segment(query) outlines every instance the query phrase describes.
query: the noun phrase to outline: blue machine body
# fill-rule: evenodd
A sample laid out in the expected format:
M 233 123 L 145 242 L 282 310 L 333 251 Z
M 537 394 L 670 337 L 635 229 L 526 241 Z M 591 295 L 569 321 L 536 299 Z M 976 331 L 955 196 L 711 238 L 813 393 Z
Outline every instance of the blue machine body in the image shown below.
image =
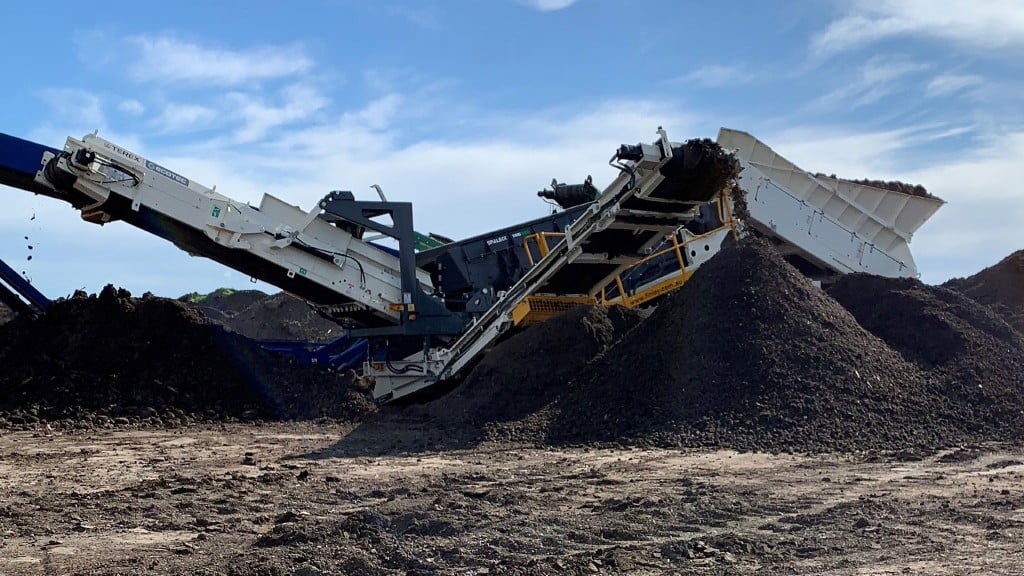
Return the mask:
M 50 196 L 54 194 L 52 190 L 35 182 L 35 176 L 41 167 L 41 160 L 45 152 L 56 154 L 59 150 L 40 144 L 5 134 L 0 133 L 0 183 L 25 190 Z
M 285 340 L 257 340 L 257 344 L 270 351 L 285 354 L 296 358 L 304 362 L 311 363 L 337 370 L 360 369 L 363 361 L 367 356 L 369 342 L 365 339 L 350 338 L 346 336 L 342 336 L 332 341 L 324 344 Z

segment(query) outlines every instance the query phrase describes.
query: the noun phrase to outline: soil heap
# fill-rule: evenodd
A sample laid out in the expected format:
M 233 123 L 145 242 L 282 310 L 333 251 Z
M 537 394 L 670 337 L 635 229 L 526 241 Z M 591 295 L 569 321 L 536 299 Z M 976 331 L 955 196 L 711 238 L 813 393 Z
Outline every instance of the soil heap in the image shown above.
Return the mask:
M 303 300 L 284 292 L 280 292 L 256 301 L 234 314 L 227 324 L 232 330 L 254 339 L 279 339 L 315 342 L 326 342 L 341 336 L 341 329 L 338 324 L 321 316 Z
M 963 293 L 981 303 L 997 308 L 997 313 L 1024 335 L 1024 249 L 1010 255 L 995 265 L 987 268 L 970 277 L 948 280 L 943 286 Z
M 489 428 L 492 439 L 519 440 L 520 420 L 529 417 L 564 394 L 565 384 L 581 371 L 596 357 L 613 345 L 621 336 L 640 323 L 646 314 L 642 311 L 616 307 L 609 308 L 580 306 L 540 324 L 513 335 L 484 356 L 462 384 L 450 394 L 426 406 L 424 411 L 451 434 L 477 430 L 483 426 Z
M 1016 392 L 1022 388 L 1008 379 L 1001 387 L 989 382 L 985 358 L 1011 359 L 1005 372 L 994 373 L 997 381 L 1017 369 L 1019 352 L 998 354 L 1000 342 L 1005 348 L 1014 342 L 1002 339 L 1012 331 L 981 307 L 961 296 L 950 314 L 960 319 L 949 327 L 976 354 L 938 370 L 868 331 L 876 326 L 868 321 L 867 329 L 835 299 L 814 286 L 767 245 L 755 242 L 727 248 L 700 269 L 689 282 L 630 330 L 627 322 L 616 330 L 601 316 L 616 313 L 612 311 L 577 311 L 517 335 L 494 349 L 451 397 L 438 400 L 432 414 L 444 419 L 465 409 L 470 415 L 463 419 L 479 427 L 483 437 L 553 444 L 602 443 L 731 447 L 767 451 L 893 450 L 946 446 L 963 441 L 1010 438 L 1019 435 L 1024 399 Z M 901 312 L 913 333 L 915 325 L 930 315 Z M 876 309 L 909 305 L 899 302 L 873 302 Z M 929 325 L 917 324 L 916 332 L 929 335 Z M 932 301 L 920 303 L 926 310 L 939 305 Z
M 376 408 L 363 394 L 353 389 L 352 378 L 323 371 L 267 352 L 248 339 L 216 325 L 182 302 L 149 296 L 134 298 L 126 291 L 107 286 L 97 297 L 78 293 L 70 299 L 57 301 L 39 318 L 20 317 L 0 328 L 0 414 L 11 424 L 64 420 L 80 425 L 119 423 L 174 424 L 198 420 L 331 418 L 356 421 Z
M 1001 438 L 1005 427 L 1020 429 L 1024 417 L 1024 338 L 991 308 L 948 288 L 926 285 L 915 279 L 896 279 L 860 274 L 844 276 L 828 292 L 854 315 L 860 324 L 885 341 L 908 360 L 920 366 L 926 372 L 928 393 L 935 394 L 950 404 L 944 408 L 963 420 L 966 428 L 985 437 Z
M 885 448 L 932 444 L 941 440 L 948 424 L 930 412 L 914 409 L 922 379 L 920 371 L 862 328 L 850 314 L 787 263 L 767 244 L 753 242 L 727 248 L 702 267 L 687 284 L 660 304 L 651 317 L 574 379 L 547 429 L 548 441 L 627 441 L 645 444 L 730 447 L 748 450 L 809 451 Z
M 321 316 L 303 300 L 283 292 L 269 295 L 257 290 L 235 291 L 228 289 L 219 289 L 209 294 L 188 294 L 179 299 L 194 306 L 209 318 L 218 322 L 232 331 L 256 340 L 290 340 L 312 342 L 327 342 L 341 335 L 341 330 L 337 324 Z
M 207 294 L 202 294 L 195 292 L 182 296 L 177 299 L 193 306 L 211 319 L 225 324 L 236 314 L 247 307 L 269 297 L 269 295 L 259 290 L 236 290 L 225 288 L 221 288 Z

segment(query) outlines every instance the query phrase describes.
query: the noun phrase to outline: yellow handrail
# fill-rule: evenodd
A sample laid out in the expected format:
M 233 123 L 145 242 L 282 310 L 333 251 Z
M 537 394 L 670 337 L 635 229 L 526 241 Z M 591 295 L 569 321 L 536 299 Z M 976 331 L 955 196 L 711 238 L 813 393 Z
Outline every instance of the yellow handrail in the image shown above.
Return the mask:
M 536 264 L 529 246 L 529 242 L 531 239 L 537 243 L 539 254 L 542 259 L 549 253 L 549 247 L 547 242 L 547 238 L 552 237 L 562 238 L 566 234 L 555 232 L 540 232 L 523 237 L 523 247 L 531 267 Z
M 637 306 L 679 286 L 686 281 L 689 275 L 686 270 L 687 260 L 683 252 L 689 244 L 699 241 L 719 232 L 724 227 L 730 227 L 736 234 L 734 217 L 727 202 L 720 198 L 717 206 L 719 217 L 722 223 L 720 227 L 688 239 L 684 244 L 675 233 L 670 236 L 671 246 L 652 253 L 635 262 L 614 277 L 614 285 L 618 292 L 617 303 L 608 300 L 608 286 L 601 289 L 599 302 L 603 305 L 620 304 L 629 307 Z M 679 273 L 668 279 L 663 279 L 638 294 L 627 294 L 623 278 L 639 266 L 670 252 L 674 252 L 679 269 Z M 523 244 L 530 266 L 535 266 L 537 262 L 531 249 L 531 243 L 536 243 L 540 258 L 546 257 L 550 250 L 548 238 L 563 238 L 566 234 L 558 232 L 537 232 L 523 238 Z

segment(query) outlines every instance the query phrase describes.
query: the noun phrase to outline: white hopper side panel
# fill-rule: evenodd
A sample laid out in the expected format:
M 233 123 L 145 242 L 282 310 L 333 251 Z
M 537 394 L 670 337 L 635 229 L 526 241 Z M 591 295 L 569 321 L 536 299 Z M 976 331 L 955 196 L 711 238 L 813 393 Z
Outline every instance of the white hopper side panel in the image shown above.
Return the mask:
M 925 198 L 829 178 L 815 177 L 798 167 L 746 132 L 722 128 L 718 136 L 719 144 L 732 151 L 747 165 L 756 168 L 759 173 L 787 191 L 789 195 L 805 202 L 821 211 L 827 218 L 868 243 L 873 250 L 881 250 L 893 258 L 906 264 L 917 273 L 908 244 L 914 232 L 945 203 L 937 198 Z
M 817 179 L 838 192 L 842 197 L 851 198 L 857 205 L 865 207 L 884 220 L 888 217 L 887 223 L 902 237 L 909 241 L 915 233 L 945 202 L 936 198 L 925 198 L 842 180 L 818 177 Z
M 746 200 L 752 226 L 764 233 L 779 239 L 809 261 L 825 268 L 843 273 L 863 272 L 890 277 L 912 277 L 917 275 L 916 266 L 908 250 L 903 254 L 887 253 L 829 217 L 823 210 L 794 195 L 745 161 L 741 160 L 743 168 L 738 180 L 741 187 L 747 192 Z
M 738 157 L 748 162 L 796 196 L 823 210 L 831 217 L 883 249 L 892 247 L 894 242 L 909 242 L 914 232 L 945 203 L 938 198 L 926 198 L 833 179 L 816 177 L 801 169 L 746 132 L 723 128 L 719 131 L 718 142 L 725 148 L 735 150 Z

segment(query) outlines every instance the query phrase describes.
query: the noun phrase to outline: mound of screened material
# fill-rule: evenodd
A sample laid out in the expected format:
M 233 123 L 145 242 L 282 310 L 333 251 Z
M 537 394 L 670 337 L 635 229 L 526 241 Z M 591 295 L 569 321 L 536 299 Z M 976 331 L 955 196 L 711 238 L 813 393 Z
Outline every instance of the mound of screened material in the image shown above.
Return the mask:
M 29 424 L 39 421 L 61 421 L 91 425 L 140 423 L 173 424 L 201 420 L 266 419 L 284 420 L 326 417 L 353 421 L 376 409 L 354 386 L 351 378 L 317 369 L 267 352 L 248 339 L 225 330 L 180 301 L 153 297 L 133 298 L 125 291 L 108 286 L 97 297 L 78 293 L 72 298 L 55 302 L 40 318 L 19 317 L 0 328 L 0 415 L 7 424 Z
M 1024 335 L 1024 249 L 1011 254 L 998 263 L 966 278 L 951 279 L 942 286 L 962 292 L 973 299 L 996 309 L 997 313 Z
M 447 395 L 425 407 L 426 413 L 447 428 L 470 433 L 483 427 L 493 430 L 505 427 L 497 436 L 512 440 L 521 439 L 515 432 L 518 422 L 531 416 L 565 393 L 565 383 L 581 372 L 586 366 L 642 320 L 644 312 L 618 307 L 587 307 L 581 306 L 516 334 L 499 344 L 482 359 L 460 386 Z
M 938 369 L 925 363 L 866 318 L 846 298 L 840 298 L 853 312 L 802 276 L 765 243 L 753 242 L 729 247 L 699 269 L 692 279 L 629 330 L 612 331 L 602 318 L 612 311 L 577 311 L 516 336 L 496 348 L 452 396 L 437 400 L 483 438 L 546 444 L 598 444 L 718 447 L 766 451 L 801 451 L 898 450 L 946 446 L 968 441 L 1011 439 L 1020 435 L 1024 406 L 1019 383 L 978 363 L 975 370 Z M 922 350 L 945 347 L 951 336 L 928 321 L 930 314 L 912 312 L 914 304 L 872 293 L 864 287 L 853 289 L 876 308 L 895 314 L 923 341 Z M 952 323 L 950 330 L 967 339 L 967 350 L 977 349 L 977 332 L 994 342 L 1011 330 L 969 299 L 959 297 L 961 323 Z M 993 356 L 995 349 L 979 352 L 980 357 L 1019 360 L 1018 352 Z M 919 304 L 925 309 L 946 306 L 940 299 Z M 846 281 L 851 286 L 872 277 L 854 277 Z M 907 282 L 871 279 L 886 285 Z

